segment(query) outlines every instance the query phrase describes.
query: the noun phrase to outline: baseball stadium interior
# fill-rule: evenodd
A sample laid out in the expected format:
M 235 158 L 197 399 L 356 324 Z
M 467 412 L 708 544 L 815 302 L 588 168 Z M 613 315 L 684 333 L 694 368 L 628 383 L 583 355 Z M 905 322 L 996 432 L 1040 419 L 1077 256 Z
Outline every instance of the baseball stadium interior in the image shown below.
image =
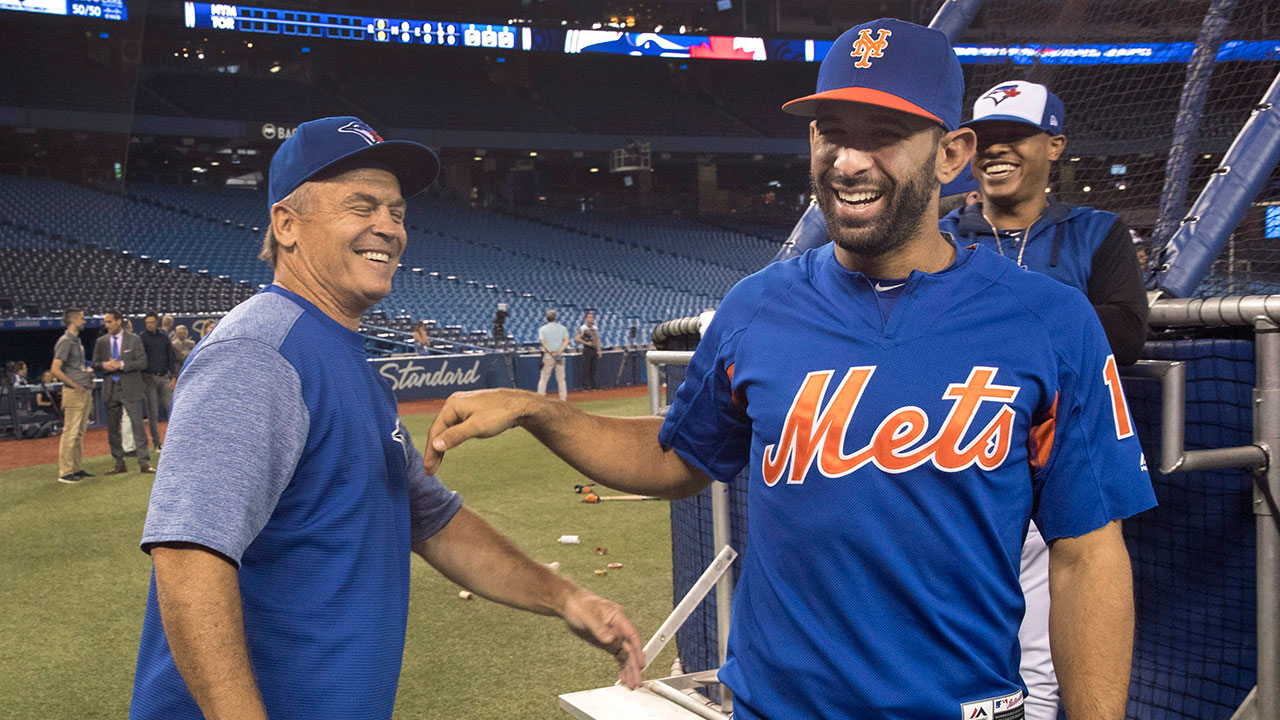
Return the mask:
M 389 139 L 417 140 L 439 152 L 438 182 L 408 203 L 408 244 L 390 294 L 362 318 L 370 361 L 395 364 L 418 352 L 430 371 L 476 365 L 481 385 L 404 381 L 408 368 L 396 364 L 400 399 L 442 398 L 452 389 L 534 385 L 539 327 L 552 308 L 574 329 L 592 311 L 604 348 L 597 387 L 650 386 L 664 403 L 680 381 L 682 367 L 644 362 L 649 349 L 684 350 L 697 345 L 696 323 L 670 324 L 715 309 L 730 288 L 777 256 L 810 203 L 808 119 L 782 113 L 781 104 L 812 90 L 825 47 L 846 28 L 882 16 L 928 25 L 945 3 L 936 0 L 523 0 L 427 1 L 278 0 L 242 5 L 126 0 L 0 0 L 0 360 L 26 368 L 21 389 L 7 379 L 0 400 L 0 454 L 59 431 L 60 416 L 32 405 L 68 306 L 85 310 L 89 344 L 103 330 L 102 313 L 171 315 L 197 332 L 270 283 L 273 270 L 257 258 L 268 221 L 267 178 L 272 155 L 303 121 L 355 115 Z M 1057 199 L 1115 212 L 1129 226 L 1149 289 L 1183 301 L 1280 294 L 1280 174 L 1275 167 L 1277 74 L 1280 70 L 1280 9 L 1268 0 L 986 0 L 953 41 L 964 69 L 966 113 L 984 89 L 1013 78 L 1048 85 L 1065 103 L 1067 146 L 1045 189 Z M 1220 467 L 1174 472 L 1157 465 L 1168 420 L 1168 386 L 1150 370 L 1124 379 L 1161 506 L 1124 524 L 1134 568 L 1138 623 L 1128 717 L 1154 720 L 1235 718 L 1255 687 L 1280 679 L 1278 640 L 1258 627 L 1261 563 L 1280 559 L 1256 550 L 1254 498 L 1256 475 L 1248 468 Z M 1260 428 L 1253 409 L 1262 371 L 1252 322 L 1168 321 L 1154 310 L 1143 359 L 1185 367 L 1185 448 L 1206 449 L 1256 445 Z M 1232 168 L 1224 164 L 1231 152 L 1271 159 L 1193 284 L 1174 294 L 1166 274 L 1189 254 L 1170 251 L 1177 237 L 1228 203 L 1192 204 Z M 706 494 L 672 503 L 667 608 L 684 596 L 715 557 L 712 502 Z M 718 667 L 717 597 L 712 593 L 676 635 L 680 663 L 689 672 Z M 740 483 L 730 490 L 730 545 L 746 554 L 747 491 Z M 1250 149 L 1237 138 L 1251 118 L 1270 112 L 1272 133 Z M 60 717 L 29 697 L 2 717 Z M 417 352 L 412 330 L 422 320 L 430 340 Z M 2 484 L 22 464 L 0 463 Z M 587 387 L 581 371 L 570 370 L 572 389 Z

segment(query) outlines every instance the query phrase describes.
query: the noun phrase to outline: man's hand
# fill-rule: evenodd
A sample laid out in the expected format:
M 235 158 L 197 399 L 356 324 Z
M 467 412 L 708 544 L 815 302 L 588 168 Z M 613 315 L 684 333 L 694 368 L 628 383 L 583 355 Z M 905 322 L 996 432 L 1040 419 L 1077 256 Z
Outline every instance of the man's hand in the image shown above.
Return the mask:
M 536 399 L 535 395 L 522 391 L 501 388 L 457 393 L 449 397 L 430 429 L 423 457 L 424 468 L 428 474 L 434 474 L 438 468 L 445 452 L 472 438 L 486 438 L 495 436 L 517 425 L 521 416 L 528 411 L 531 399 Z
M 643 681 L 644 655 L 643 644 L 631 623 L 617 604 L 583 589 L 579 589 L 566 599 L 563 611 L 564 622 L 571 631 L 589 643 L 613 655 L 619 666 L 619 682 L 633 690 L 638 689 Z

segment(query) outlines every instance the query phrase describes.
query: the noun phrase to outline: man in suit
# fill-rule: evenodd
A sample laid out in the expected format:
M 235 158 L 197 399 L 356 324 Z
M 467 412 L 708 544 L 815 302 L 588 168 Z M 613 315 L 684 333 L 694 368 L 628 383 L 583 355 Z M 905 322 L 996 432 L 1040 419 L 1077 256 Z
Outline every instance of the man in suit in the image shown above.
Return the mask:
M 104 314 L 104 323 L 107 333 L 96 341 L 93 356 L 93 369 L 103 375 L 103 398 L 107 414 L 108 439 L 115 466 L 107 475 L 124 473 L 126 469 L 121 430 L 122 416 L 127 412 L 131 426 L 140 472 L 153 474 L 142 415 L 142 402 L 145 390 L 142 374 L 147 365 L 147 356 L 142 341 L 137 335 L 124 332 L 123 315 L 117 311 L 109 311 Z

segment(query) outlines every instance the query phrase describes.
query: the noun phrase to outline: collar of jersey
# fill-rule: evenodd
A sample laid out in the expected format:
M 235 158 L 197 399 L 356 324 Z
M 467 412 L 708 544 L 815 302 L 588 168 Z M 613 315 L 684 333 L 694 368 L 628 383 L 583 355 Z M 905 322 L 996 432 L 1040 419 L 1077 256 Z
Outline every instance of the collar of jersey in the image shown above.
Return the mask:
M 970 264 L 975 251 L 970 248 L 957 247 L 955 261 L 948 267 L 935 273 L 926 273 L 914 270 L 905 278 L 905 283 L 886 324 L 879 311 L 879 300 L 873 286 L 873 280 L 863 273 L 849 270 L 841 265 L 834 255 L 834 242 L 813 251 L 815 261 L 812 280 L 817 290 L 828 302 L 848 308 L 849 312 L 838 312 L 855 332 L 871 332 L 889 342 L 905 333 L 909 335 L 919 331 L 912 306 L 922 297 L 938 299 L 939 303 L 946 304 L 938 292 L 946 293 L 952 277 L 961 273 Z M 943 237 L 955 247 L 955 240 L 948 234 L 943 232 Z
M 365 343 L 364 336 L 343 326 L 331 318 L 312 303 L 301 296 L 275 284 L 269 284 L 261 291 L 280 295 L 290 300 L 299 306 L 340 341 L 362 356 L 365 352 Z
M 942 232 L 942 236 L 956 251 L 956 257 L 949 266 L 937 272 L 927 273 L 913 269 L 905 279 L 904 294 L 911 292 L 919 283 L 918 278 L 942 278 L 967 264 L 973 253 L 973 247 L 960 247 L 950 233 Z M 821 249 L 821 255 L 818 259 L 819 272 L 828 272 L 857 282 L 872 283 L 876 280 L 864 273 L 847 269 L 834 257 L 834 243 L 829 243 Z

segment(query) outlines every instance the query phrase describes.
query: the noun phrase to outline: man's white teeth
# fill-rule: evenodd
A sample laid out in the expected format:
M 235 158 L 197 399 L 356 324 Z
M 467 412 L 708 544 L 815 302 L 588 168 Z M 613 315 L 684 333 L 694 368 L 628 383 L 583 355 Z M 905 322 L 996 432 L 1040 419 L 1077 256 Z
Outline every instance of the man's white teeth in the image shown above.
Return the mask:
M 863 204 L 871 202 L 880 198 L 882 193 L 872 191 L 854 192 L 845 192 L 837 190 L 836 193 L 839 199 L 843 202 L 853 204 Z
M 388 263 L 390 260 L 390 256 L 385 253 L 373 251 L 368 251 L 361 253 L 361 256 L 367 260 L 383 263 Z
M 1008 163 L 993 163 L 985 168 L 986 174 L 990 176 L 1002 176 L 1013 172 L 1018 166 Z

